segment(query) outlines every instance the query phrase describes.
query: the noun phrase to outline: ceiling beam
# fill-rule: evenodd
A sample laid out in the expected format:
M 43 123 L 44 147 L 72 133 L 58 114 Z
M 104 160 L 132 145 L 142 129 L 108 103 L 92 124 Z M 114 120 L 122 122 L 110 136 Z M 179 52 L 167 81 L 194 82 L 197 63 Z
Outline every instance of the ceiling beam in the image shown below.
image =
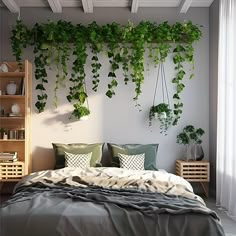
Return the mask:
M 82 5 L 85 13 L 93 13 L 93 1 L 91 0 L 82 0 Z
M 52 11 L 55 13 L 62 13 L 62 6 L 60 0 L 48 0 L 48 2 Z
M 180 13 L 186 13 L 188 10 L 192 2 L 192 0 L 182 0 L 179 5 L 179 9 Z
M 16 4 L 15 0 L 2 0 L 2 1 L 9 10 L 13 13 L 19 13 L 20 11 L 20 7 Z
M 139 5 L 139 0 L 132 0 L 131 13 L 137 13 Z

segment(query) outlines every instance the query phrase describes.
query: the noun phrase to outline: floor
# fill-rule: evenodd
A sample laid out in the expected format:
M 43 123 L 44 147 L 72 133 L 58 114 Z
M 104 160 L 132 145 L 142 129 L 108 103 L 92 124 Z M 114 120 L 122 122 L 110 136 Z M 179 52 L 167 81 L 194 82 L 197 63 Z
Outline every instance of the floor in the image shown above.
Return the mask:
M 216 212 L 220 218 L 221 219 L 224 230 L 225 230 L 226 236 L 236 236 L 236 221 L 235 221 L 228 216 L 227 215 L 224 211 L 218 209 L 216 206 L 215 200 L 211 198 L 207 199 L 204 199 L 208 207 Z

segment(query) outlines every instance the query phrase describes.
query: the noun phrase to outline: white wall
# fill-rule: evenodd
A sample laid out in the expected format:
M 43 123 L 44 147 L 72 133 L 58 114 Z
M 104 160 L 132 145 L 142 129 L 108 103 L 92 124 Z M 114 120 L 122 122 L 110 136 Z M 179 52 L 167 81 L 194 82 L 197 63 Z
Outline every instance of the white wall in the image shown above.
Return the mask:
M 203 138 L 203 146 L 206 158 L 208 160 L 209 148 L 209 9 L 205 8 L 193 8 L 189 10 L 187 14 L 178 14 L 177 8 L 153 8 L 139 9 L 138 14 L 131 14 L 129 9 L 117 8 L 94 9 L 94 14 L 84 14 L 82 10 L 74 9 L 63 9 L 63 14 L 52 14 L 49 9 L 23 8 L 21 11 L 21 17 L 24 23 L 31 26 L 37 22 L 45 22 L 49 19 L 55 21 L 61 19 L 75 23 L 81 23 L 86 24 L 95 20 L 98 24 L 102 24 L 114 22 L 125 24 L 130 20 L 135 23 L 145 20 L 155 21 L 159 23 L 166 21 L 173 24 L 177 21 L 192 20 L 194 24 L 202 25 L 203 37 L 200 41 L 194 44 L 195 50 L 195 78 L 191 81 L 185 80 L 186 88 L 182 96 L 184 107 L 184 112 L 179 122 L 178 126 L 172 127 L 167 137 L 160 135 L 158 124 L 148 127 L 148 115 L 149 109 L 152 104 L 156 74 L 156 70 L 152 63 L 150 66 L 150 71 L 145 72 L 145 83 L 142 88 L 143 93 L 140 99 L 142 106 L 142 112 L 138 111 L 132 99 L 134 94 L 133 89 L 133 85 L 124 86 L 121 79 L 120 85 L 116 91 L 116 96 L 111 99 L 105 97 L 106 85 L 109 80 L 107 76 L 108 62 L 105 56 L 101 55 L 103 67 L 100 76 L 102 82 L 98 92 L 94 93 L 91 89 L 91 83 L 88 84 L 90 109 L 92 113 L 88 121 L 80 122 L 70 122 L 68 118 L 71 107 L 66 100 L 66 91 L 60 90 L 60 104 L 56 110 L 53 106 L 53 98 L 49 96 L 48 108 L 44 113 L 38 114 L 34 107 L 32 117 L 32 138 L 33 160 L 33 169 L 38 170 L 52 167 L 54 162 L 51 142 L 58 142 L 66 143 L 73 142 L 83 142 L 87 143 L 102 142 L 127 143 L 159 143 L 158 160 L 157 159 L 158 167 L 174 173 L 175 163 L 175 159 L 181 158 L 183 146 L 176 144 L 176 136 L 186 124 L 192 124 L 197 127 L 202 127 L 206 132 Z M 4 60 L 13 60 L 9 42 L 10 30 L 15 23 L 16 15 L 10 13 L 6 10 L 3 10 L 4 26 L 4 33 L 3 52 Z M 170 81 L 174 76 L 173 64 L 169 58 L 165 66 L 167 80 Z M 28 48 L 23 57 L 29 59 L 33 62 L 32 48 Z M 171 95 L 175 92 L 172 84 L 168 82 Z M 52 83 L 49 83 L 49 90 L 48 94 L 52 94 L 53 88 Z M 86 67 L 88 82 L 90 73 L 90 67 Z M 49 74 L 49 81 L 53 80 L 53 69 Z M 34 90 L 33 95 L 33 103 L 35 103 L 36 93 Z M 33 88 L 36 86 L 34 81 Z

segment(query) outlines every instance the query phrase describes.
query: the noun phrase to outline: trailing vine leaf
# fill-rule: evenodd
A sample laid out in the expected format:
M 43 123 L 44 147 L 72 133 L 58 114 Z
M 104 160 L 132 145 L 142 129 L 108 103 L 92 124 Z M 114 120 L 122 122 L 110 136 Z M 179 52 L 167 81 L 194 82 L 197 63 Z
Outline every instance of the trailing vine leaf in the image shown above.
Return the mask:
M 87 56 L 86 51 L 88 42 L 92 52 L 91 64 L 93 76 L 93 90 L 97 91 L 99 80 L 99 73 L 101 66 L 99 59 L 99 54 L 106 44 L 108 50 L 107 54 L 111 68 L 108 73 L 109 81 L 106 93 L 107 97 L 112 97 L 115 93 L 115 89 L 118 85 L 117 76 L 117 70 L 122 66 L 125 84 L 129 81 L 129 76 L 135 85 L 135 94 L 133 98 L 138 108 L 141 108 L 138 99 L 142 92 L 142 85 L 144 81 L 144 57 L 145 51 L 148 47 L 150 57 L 156 65 L 166 59 L 167 55 L 173 54 L 173 62 L 175 65 L 176 75 L 172 82 L 176 87 L 176 91 L 173 97 L 176 106 L 174 111 L 175 117 L 173 124 L 177 124 L 181 114 L 183 106 L 176 105 L 181 103 L 180 95 L 184 90 L 184 78 L 186 74 L 184 64 L 187 62 L 192 64 L 192 71 L 194 68 L 194 50 L 193 43 L 201 38 L 201 32 L 198 25 L 194 25 L 191 21 L 185 22 L 176 22 L 173 26 L 165 22 L 160 24 L 152 23 L 148 21 L 142 22 L 135 26 L 130 22 L 123 26 L 115 23 L 99 26 L 94 22 L 88 26 L 78 25 L 74 25 L 70 22 L 62 21 L 36 24 L 30 29 L 24 25 L 21 21 L 17 21 L 16 25 L 12 32 L 11 42 L 13 54 L 20 64 L 22 57 L 23 49 L 28 46 L 34 46 L 35 62 L 35 77 L 38 82 L 37 91 L 39 91 L 38 98 L 36 106 L 40 112 L 45 109 L 47 98 L 47 73 L 46 68 L 52 65 L 56 65 L 56 74 L 54 83 L 55 103 L 57 103 L 57 95 L 59 87 L 65 87 L 67 75 L 67 65 L 71 56 L 75 57 L 72 68 L 70 79 L 69 93 L 67 99 L 73 104 L 77 104 L 83 107 L 83 102 L 87 99 L 87 95 L 85 83 L 85 65 L 87 61 Z M 193 78 L 193 73 L 191 73 L 189 79 Z M 175 46 L 171 52 L 173 42 Z
M 22 59 L 23 49 L 25 48 L 32 43 L 32 34 L 33 34 L 31 30 L 27 28 L 27 26 L 23 24 L 21 20 L 17 20 L 16 23 L 15 28 L 13 28 L 12 32 L 12 36 L 10 37 L 11 41 L 11 45 L 13 53 L 20 67 L 21 70 L 22 68 Z
M 92 89 L 96 92 L 100 81 L 99 78 L 99 71 L 102 65 L 101 64 L 99 61 L 99 57 L 98 54 L 102 51 L 103 47 L 103 38 L 101 34 L 100 35 L 101 29 L 102 28 L 98 26 L 96 22 L 94 22 L 88 26 L 89 39 L 91 51 L 93 55 L 91 59 L 92 59 L 91 68 L 92 66 L 93 79 L 92 84 L 93 82 L 93 87 Z
M 116 79 L 116 72 L 119 68 L 119 64 L 121 61 L 121 56 L 119 50 L 119 41 L 121 33 L 121 30 L 119 24 L 113 22 L 112 24 L 108 24 L 102 27 L 102 31 L 104 32 L 105 38 L 104 38 L 107 42 L 107 46 L 108 50 L 107 54 L 109 59 L 109 62 L 111 66 L 111 70 L 108 74 L 108 77 L 111 78 L 111 82 L 108 85 L 108 89 L 106 93 L 106 94 L 110 99 L 114 94 L 115 96 L 115 87 L 117 87 L 118 83 Z
M 89 109 L 87 107 L 83 106 L 82 106 L 78 103 L 76 103 L 73 105 L 74 109 L 72 113 L 70 118 L 74 117 L 75 118 L 79 120 L 80 119 L 85 116 L 88 116 L 90 113 Z

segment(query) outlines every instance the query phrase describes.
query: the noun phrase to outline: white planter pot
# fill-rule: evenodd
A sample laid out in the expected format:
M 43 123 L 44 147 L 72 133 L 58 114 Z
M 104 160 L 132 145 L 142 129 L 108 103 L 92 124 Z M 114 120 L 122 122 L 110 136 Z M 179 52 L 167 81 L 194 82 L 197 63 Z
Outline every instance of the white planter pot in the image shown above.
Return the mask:
M 167 117 L 166 112 L 162 112 L 160 115 L 160 119 L 166 119 Z
M 90 116 L 84 116 L 79 119 L 80 121 L 84 121 L 88 120 L 88 117 Z

